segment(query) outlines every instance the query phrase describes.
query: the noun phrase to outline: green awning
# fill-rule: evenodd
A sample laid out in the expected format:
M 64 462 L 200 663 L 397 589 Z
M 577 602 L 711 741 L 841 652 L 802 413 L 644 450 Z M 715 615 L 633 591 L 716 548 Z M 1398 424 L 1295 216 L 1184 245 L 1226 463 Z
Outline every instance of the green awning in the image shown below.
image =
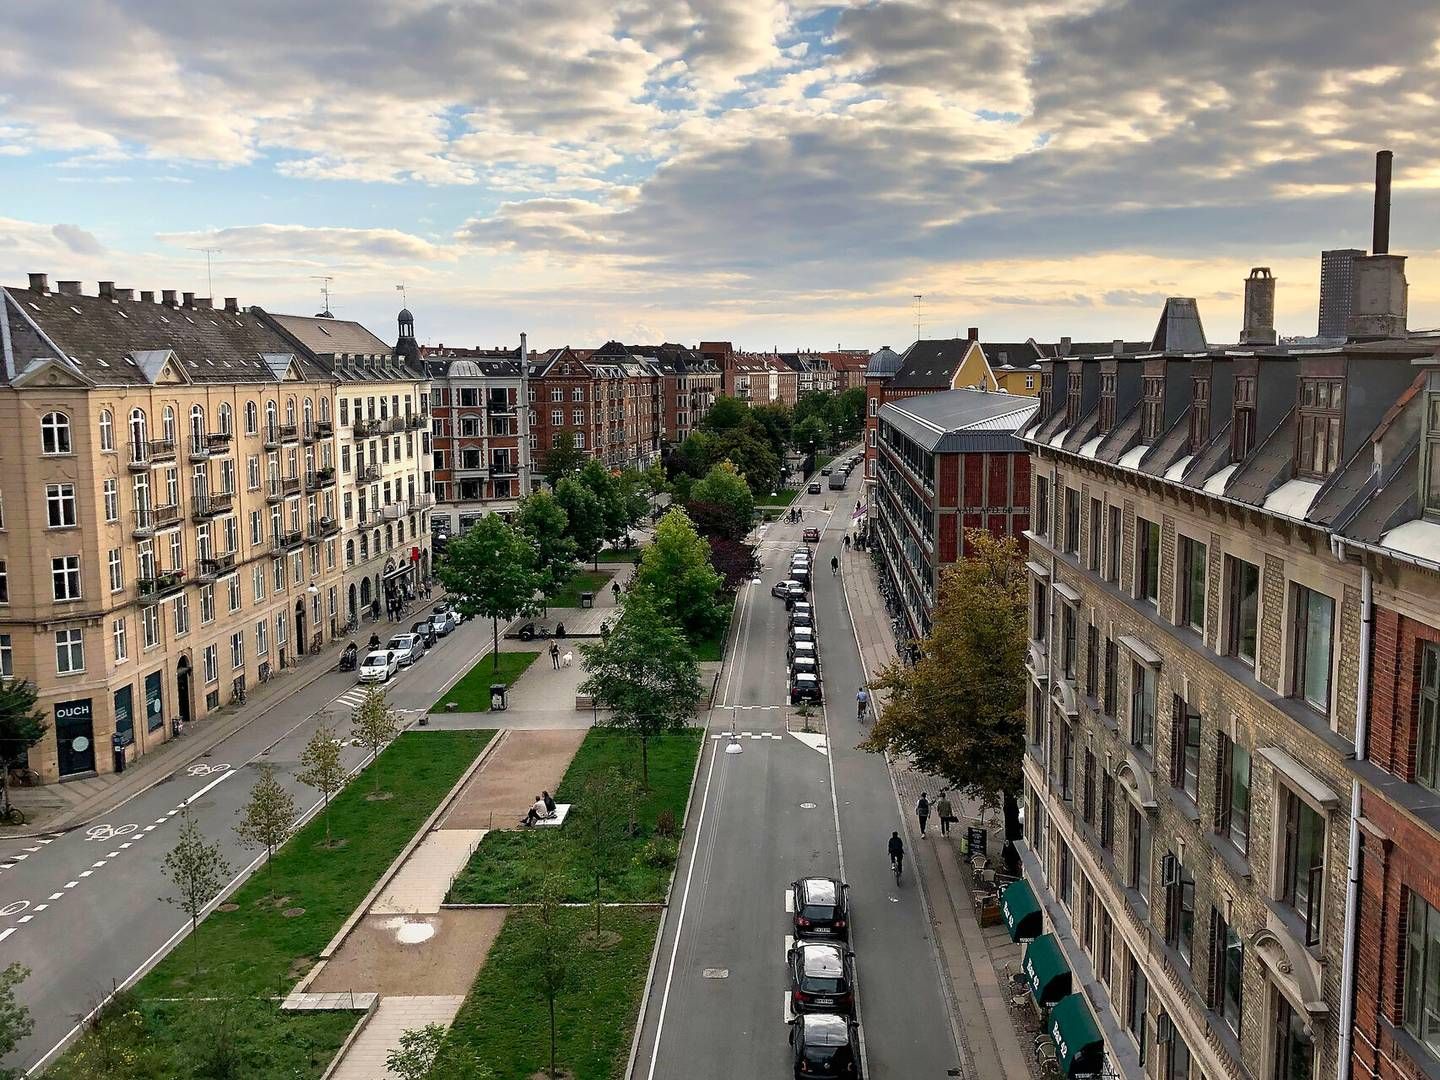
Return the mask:
M 1001 896 L 1001 909 L 1012 941 L 1038 937 L 1043 928 L 1043 915 L 1039 904 L 1032 889 L 1024 879 L 1019 879 L 1007 886 Z
M 1062 1076 L 1073 1077 L 1101 1072 L 1104 1056 L 1104 1042 L 1083 993 L 1074 993 L 1055 1004 L 1050 1013 L 1048 1031 L 1055 1045 Z
M 1071 993 L 1071 971 L 1053 932 L 1036 938 L 1027 945 L 1023 966 L 1033 996 L 1038 1004 L 1049 1007 Z

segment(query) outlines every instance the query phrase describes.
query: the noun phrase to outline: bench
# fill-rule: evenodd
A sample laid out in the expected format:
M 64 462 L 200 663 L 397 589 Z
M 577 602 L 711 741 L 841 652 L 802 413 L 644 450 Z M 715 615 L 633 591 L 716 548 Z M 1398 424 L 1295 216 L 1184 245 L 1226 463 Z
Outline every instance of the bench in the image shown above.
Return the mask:
M 550 827 L 557 828 L 563 825 L 573 804 L 557 803 L 554 814 L 549 817 L 538 820 L 534 827 Z
M 590 710 L 595 707 L 595 701 L 593 695 L 585 694 L 576 694 L 575 707 L 576 711 Z

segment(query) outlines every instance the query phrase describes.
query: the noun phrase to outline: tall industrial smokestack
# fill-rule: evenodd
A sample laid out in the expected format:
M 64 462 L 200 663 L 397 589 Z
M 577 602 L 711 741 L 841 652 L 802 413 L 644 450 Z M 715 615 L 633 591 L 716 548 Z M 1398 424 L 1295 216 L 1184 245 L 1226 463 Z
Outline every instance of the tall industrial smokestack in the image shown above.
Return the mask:
M 1391 199 L 1391 186 L 1393 153 L 1389 150 L 1382 150 L 1376 153 L 1372 248 L 1372 254 L 1388 254 Z

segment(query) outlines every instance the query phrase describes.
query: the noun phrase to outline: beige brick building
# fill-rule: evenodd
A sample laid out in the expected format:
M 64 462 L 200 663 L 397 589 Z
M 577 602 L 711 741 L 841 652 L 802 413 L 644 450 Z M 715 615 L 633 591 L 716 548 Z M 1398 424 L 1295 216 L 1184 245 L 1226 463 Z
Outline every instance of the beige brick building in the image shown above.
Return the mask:
M 82 294 L 79 282 L 61 282 L 53 292 L 44 275 L 32 275 L 30 286 L 0 290 L 4 382 L 0 389 L 0 507 L 0 675 L 34 682 L 52 730 L 29 754 L 29 767 L 45 781 L 112 771 L 119 755 L 130 761 L 172 737 L 173 721 L 193 721 L 232 704 L 245 690 L 320 646 L 332 634 L 341 570 L 334 527 L 327 522 L 315 473 L 335 462 L 332 379 L 252 312 L 168 291 L 159 299 L 101 282 L 98 296 Z

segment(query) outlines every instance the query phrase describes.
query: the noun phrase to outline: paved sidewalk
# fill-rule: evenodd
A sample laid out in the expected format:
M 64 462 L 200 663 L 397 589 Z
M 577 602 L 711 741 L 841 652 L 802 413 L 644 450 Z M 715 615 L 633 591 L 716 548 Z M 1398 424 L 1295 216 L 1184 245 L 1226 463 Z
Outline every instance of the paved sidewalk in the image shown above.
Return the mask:
M 891 769 L 907 818 L 906 846 L 928 900 L 931 920 L 949 983 L 948 994 L 976 1076 L 982 1080 L 1033 1080 L 1032 1058 L 1025 1050 L 1006 1002 L 1004 978 L 991 951 L 990 931 L 980 927 L 971 902 L 968 867 L 959 854 L 958 841 L 963 832 L 967 808 L 957 807 L 962 832 L 953 832 L 949 839 L 939 837 L 938 822 L 932 816 L 930 834 L 922 840 L 911 810 L 922 789 L 935 799 L 941 784 L 893 761 Z M 852 548 L 842 555 L 842 573 L 848 604 L 864 664 L 871 677 L 896 660 L 897 652 L 890 617 L 881 598 L 870 554 Z M 874 693 L 872 707 L 883 711 L 886 694 Z
M 399 1045 L 399 1039 L 406 1031 L 434 1023 L 448 1026 L 458 1012 L 464 997 L 448 996 L 384 997 L 359 1035 L 349 1047 L 343 1059 L 330 1075 L 331 1080 L 384 1080 L 395 1075 L 385 1066 L 389 1051 Z

